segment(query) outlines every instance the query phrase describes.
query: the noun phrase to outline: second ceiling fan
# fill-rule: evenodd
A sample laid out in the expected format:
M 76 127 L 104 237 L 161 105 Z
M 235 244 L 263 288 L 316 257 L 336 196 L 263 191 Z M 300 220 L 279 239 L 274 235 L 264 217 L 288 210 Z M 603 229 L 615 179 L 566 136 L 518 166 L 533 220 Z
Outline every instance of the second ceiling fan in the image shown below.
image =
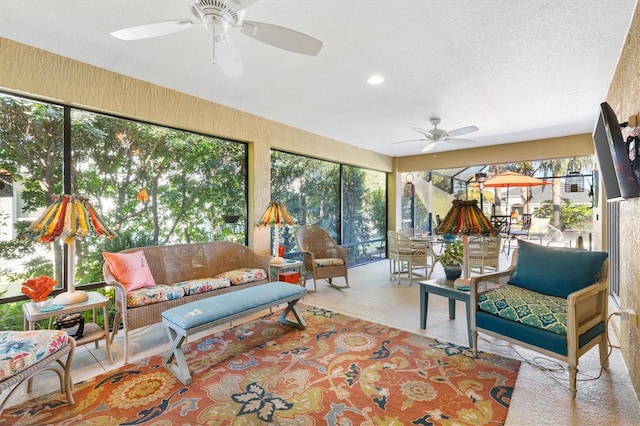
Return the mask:
M 457 138 L 459 137 L 479 130 L 477 126 L 468 126 L 448 131 L 438 128 L 441 121 L 441 119 L 436 117 L 430 118 L 430 122 L 434 127 L 431 129 L 427 130 L 417 127 L 413 127 L 413 130 L 425 136 L 422 138 L 396 142 L 393 144 L 403 143 L 424 141 L 428 143 L 423 147 L 422 152 L 428 152 L 434 149 L 438 142 L 476 142 L 468 139 Z

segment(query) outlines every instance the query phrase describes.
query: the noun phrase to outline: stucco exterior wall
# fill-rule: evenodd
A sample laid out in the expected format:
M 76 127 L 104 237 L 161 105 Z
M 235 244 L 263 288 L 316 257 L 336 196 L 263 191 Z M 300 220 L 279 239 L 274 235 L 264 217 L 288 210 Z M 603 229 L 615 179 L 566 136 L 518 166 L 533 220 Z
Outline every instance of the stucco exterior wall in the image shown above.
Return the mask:
M 640 9 L 636 5 L 636 9 L 626 41 L 623 47 L 616 71 L 608 92 L 606 101 L 614 108 L 618 108 L 619 121 L 623 122 L 633 115 L 640 115 Z M 640 197 L 620 202 L 620 230 L 621 286 L 620 303 L 622 309 L 633 309 L 640 313 L 640 259 L 638 255 L 640 251 Z M 640 395 L 640 332 L 638 328 L 632 327 L 626 322 L 621 322 L 621 350 L 637 396 Z

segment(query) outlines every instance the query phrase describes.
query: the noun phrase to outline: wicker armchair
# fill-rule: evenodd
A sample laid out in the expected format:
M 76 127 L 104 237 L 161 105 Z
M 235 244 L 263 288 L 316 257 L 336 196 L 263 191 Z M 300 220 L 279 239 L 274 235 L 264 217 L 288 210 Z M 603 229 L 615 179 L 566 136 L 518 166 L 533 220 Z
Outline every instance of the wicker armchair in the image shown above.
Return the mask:
M 326 279 L 331 286 L 338 288 L 349 288 L 347 265 L 347 255 L 348 249 L 342 247 L 337 244 L 324 229 L 313 225 L 303 225 L 296 230 L 295 237 L 298 248 L 302 252 L 305 270 L 302 282 L 306 282 L 308 274 L 312 275 L 314 282 L 314 291 L 317 291 L 317 279 Z M 346 285 L 342 286 L 337 286 L 333 284 L 333 277 L 344 277 Z
M 71 365 L 75 349 L 75 340 L 62 331 L 54 330 L 36 330 L 32 331 L 0 331 L 0 345 L 4 349 L 2 363 L 10 363 L 17 358 L 23 360 L 15 365 L 27 364 L 28 366 L 12 375 L 0 378 L 0 393 L 11 388 L 0 404 L 0 415 L 2 412 L 5 404 L 14 392 L 23 382 L 27 380 L 27 393 L 32 391 L 32 379 L 38 372 L 47 370 L 55 372 L 59 378 L 61 394 L 65 392 L 69 405 L 74 405 L 74 399 L 72 394 L 73 386 L 71 375 Z M 7 370 L 3 365 L 3 371 Z

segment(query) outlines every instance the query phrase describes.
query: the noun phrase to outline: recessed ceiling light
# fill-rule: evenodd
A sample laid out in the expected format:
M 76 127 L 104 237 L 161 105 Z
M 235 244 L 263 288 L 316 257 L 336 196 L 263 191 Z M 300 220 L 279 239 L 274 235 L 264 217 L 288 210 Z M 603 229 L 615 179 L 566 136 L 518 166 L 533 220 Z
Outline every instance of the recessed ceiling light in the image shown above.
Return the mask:
M 379 75 L 374 75 L 370 77 L 369 77 L 367 81 L 368 84 L 373 85 L 377 85 L 382 83 L 385 81 L 384 77 L 383 77 Z

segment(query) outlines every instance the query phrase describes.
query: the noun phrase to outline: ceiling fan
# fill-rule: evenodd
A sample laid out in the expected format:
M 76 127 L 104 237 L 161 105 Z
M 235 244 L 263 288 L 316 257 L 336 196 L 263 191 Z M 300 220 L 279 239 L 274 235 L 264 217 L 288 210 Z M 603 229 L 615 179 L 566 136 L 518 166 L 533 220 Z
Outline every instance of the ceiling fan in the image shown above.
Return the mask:
M 185 0 L 189 7 L 192 17 L 188 19 L 182 19 L 146 24 L 122 29 L 109 33 L 114 37 L 127 41 L 144 39 L 163 36 L 179 32 L 197 26 L 203 26 L 213 35 L 213 63 L 216 63 L 216 44 L 219 44 L 218 51 L 221 60 L 220 65 L 224 73 L 229 76 L 242 75 L 242 64 L 239 54 L 228 38 L 228 32 L 230 28 L 239 28 L 241 33 L 257 40 L 275 47 L 297 53 L 313 56 L 317 55 L 321 50 L 323 43 L 315 38 L 291 29 L 268 23 L 244 20 L 245 10 L 259 0 Z
M 428 143 L 423 147 L 422 152 L 428 152 L 434 149 L 438 142 L 476 142 L 468 139 L 463 139 L 456 137 L 471 133 L 480 130 L 475 126 L 468 126 L 448 131 L 438 128 L 438 124 L 441 122 L 441 118 L 433 117 L 429 121 L 434 126 L 431 130 L 426 130 L 417 127 L 413 127 L 413 130 L 423 135 L 423 138 L 396 142 L 394 144 L 411 142 L 424 141 Z

